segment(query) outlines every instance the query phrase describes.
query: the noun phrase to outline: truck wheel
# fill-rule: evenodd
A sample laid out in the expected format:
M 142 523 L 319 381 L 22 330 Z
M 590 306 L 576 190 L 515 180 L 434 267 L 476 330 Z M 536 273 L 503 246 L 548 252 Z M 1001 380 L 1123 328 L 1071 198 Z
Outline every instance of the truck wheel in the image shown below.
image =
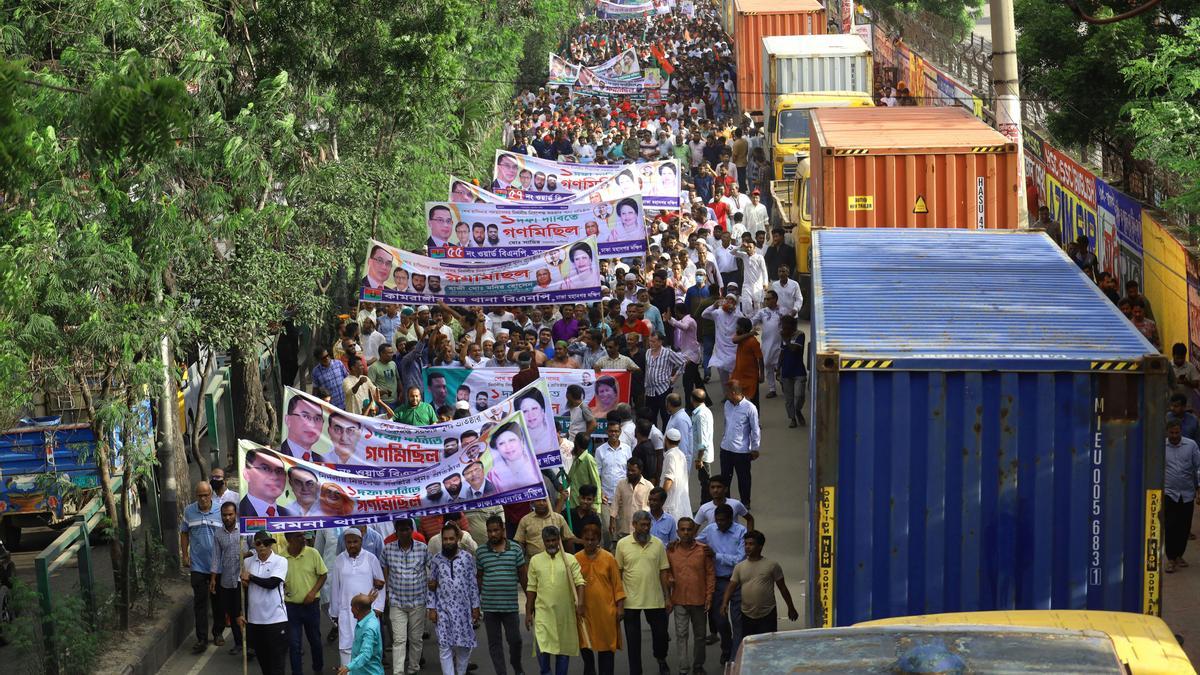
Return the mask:
M 3 521 L 2 537 L 5 544 L 10 550 L 14 550 L 18 547 L 21 537 L 21 528 L 10 519 Z

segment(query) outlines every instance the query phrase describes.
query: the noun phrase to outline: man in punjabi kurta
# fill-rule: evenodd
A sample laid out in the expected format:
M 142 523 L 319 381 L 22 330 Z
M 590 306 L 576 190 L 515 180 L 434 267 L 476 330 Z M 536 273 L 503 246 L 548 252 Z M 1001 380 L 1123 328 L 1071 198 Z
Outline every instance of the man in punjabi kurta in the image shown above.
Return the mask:
M 583 593 L 584 619 L 582 623 L 586 628 L 586 635 L 581 633 L 581 652 L 585 667 L 585 674 L 612 675 L 614 667 L 615 651 L 621 648 L 619 618 L 623 611 L 625 595 L 620 573 L 613 555 L 601 547 L 601 528 L 593 523 L 585 526 L 581 532 L 585 549 L 575 554 L 586 584 Z M 597 658 L 599 663 L 598 671 L 595 665 Z
M 582 590 L 585 584 L 578 561 L 572 556 L 565 554 L 561 548 L 561 535 L 555 526 L 543 528 L 542 539 L 545 550 L 530 558 L 528 571 L 526 627 L 533 631 L 541 673 L 553 672 L 557 675 L 566 675 L 570 656 L 579 656 L 579 631 L 577 617 L 582 611 Z
M 464 675 L 467 670 L 470 654 L 476 645 L 474 623 L 480 619 L 480 600 L 476 578 L 476 565 L 472 555 L 459 547 L 460 530 L 454 522 L 446 522 L 442 528 L 441 552 L 430 557 L 429 566 L 430 591 L 427 606 L 430 621 L 436 624 L 436 632 L 443 675 Z

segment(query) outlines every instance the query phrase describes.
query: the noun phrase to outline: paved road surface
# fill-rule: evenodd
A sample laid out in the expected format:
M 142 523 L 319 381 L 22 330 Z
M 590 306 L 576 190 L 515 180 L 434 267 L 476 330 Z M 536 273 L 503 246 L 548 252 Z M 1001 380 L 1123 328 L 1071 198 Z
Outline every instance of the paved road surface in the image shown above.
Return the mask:
M 799 486 L 807 486 L 807 429 L 788 429 L 782 398 L 773 399 L 762 399 L 763 454 L 753 465 L 754 497 L 756 525 L 767 537 L 765 556 L 780 561 L 793 598 L 801 612 L 805 611 L 805 585 L 804 556 L 807 546 L 807 505 L 800 497 Z M 232 642 L 227 639 L 226 648 L 212 648 L 198 656 L 191 654 L 192 640 L 186 641 L 161 671 L 166 675 L 213 675 L 241 672 L 241 660 L 226 653 Z M 485 631 L 481 628 L 477 634 L 480 645 L 473 653 L 472 661 L 480 666 L 477 675 L 491 675 L 495 673 L 487 653 Z M 425 641 L 425 665 L 421 673 L 439 673 L 436 640 Z M 647 630 L 642 642 L 645 673 L 658 672 L 650 651 L 649 635 Z M 719 673 L 719 647 L 713 646 L 708 649 L 706 665 L 709 673 Z M 527 673 L 537 673 L 536 661 L 530 656 L 531 640 L 525 633 L 525 665 Z M 628 663 L 623 652 L 616 657 L 616 673 L 628 673 Z M 336 651 L 331 644 L 325 656 L 327 670 L 336 664 Z M 803 620 L 794 624 L 781 615 L 781 630 L 801 628 Z M 721 415 L 715 416 L 717 440 L 723 427 Z M 720 385 L 709 384 L 710 395 L 719 395 Z M 699 494 L 694 476 L 690 494 Z M 578 672 L 580 662 L 573 660 L 571 672 Z M 259 672 L 253 661 L 250 672 Z M 675 667 L 673 652 L 669 662 Z M 780 599 L 781 614 L 786 614 Z

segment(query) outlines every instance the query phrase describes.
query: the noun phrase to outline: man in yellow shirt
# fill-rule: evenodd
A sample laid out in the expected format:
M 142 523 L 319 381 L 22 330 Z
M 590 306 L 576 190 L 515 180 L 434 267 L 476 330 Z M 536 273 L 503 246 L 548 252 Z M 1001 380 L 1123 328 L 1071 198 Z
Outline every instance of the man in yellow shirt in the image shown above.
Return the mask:
M 320 592 L 326 581 L 328 571 L 321 555 L 317 550 L 307 546 L 304 532 L 288 532 L 285 536 L 287 545 L 285 550 L 278 553 L 288 562 L 284 597 L 288 620 L 288 631 L 290 647 L 291 673 L 303 673 L 302 654 L 303 637 L 307 637 L 311 654 L 313 672 L 323 672 L 323 645 L 320 634 Z
M 653 654 L 658 664 L 661 675 L 667 675 L 670 671 L 666 660 L 668 651 L 667 618 L 670 576 L 669 563 L 664 545 L 658 538 L 651 535 L 651 514 L 642 509 L 631 516 L 633 533 L 617 542 L 615 557 L 626 594 L 624 624 L 630 675 L 642 675 L 641 644 L 641 615 L 644 614 L 651 631 Z
M 563 516 L 552 511 L 546 498 L 533 502 L 533 511 L 521 517 L 513 540 L 524 548 L 526 560 L 531 560 L 533 556 L 544 551 L 542 533 L 545 527 L 556 527 L 562 534 L 562 543 L 565 545 L 569 543 L 580 543 Z

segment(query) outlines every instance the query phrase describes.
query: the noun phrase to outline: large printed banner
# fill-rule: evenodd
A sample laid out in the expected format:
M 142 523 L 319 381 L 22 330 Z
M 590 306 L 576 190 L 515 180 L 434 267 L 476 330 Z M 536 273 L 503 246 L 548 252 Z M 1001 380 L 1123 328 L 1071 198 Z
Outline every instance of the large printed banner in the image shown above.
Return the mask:
M 1108 270 L 1110 262 L 1105 260 L 1102 233 L 1098 230 L 1096 207 L 1096 176 L 1047 143 L 1042 150 L 1046 165 L 1045 201 L 1052 219 L 1062 227 L 1064 247 L 1081 236 L 1088 236 L 1089 248 L 1098 258 L 1102 268 Z
M 504 396 L 489 397 L 487 405 L 478 408 L 468 417 L 429 426 L 413 426 L 378 418 L 350 414 L 302 391 L 289 387 L 285 387 L 283 428 L 278 453 L 351 473 L 394 476 L 428 469 L 454 455 L 479 438 L 477 431 L 518 409 L 528 412 L 527 422 L 553 417 L 552 392 L 543 381 L 538 381 L 514 393 L 509 385 Z M 551 469 L 563 466 L 558 441 L 540 438 L 533 446 L 540 468 Z M 540 412 L 530 409 L 535 404 L 542 406 Z M 435 401 L 435 409 L 443 403 Z
M 368 302 L 426 304 L 442 301 L 450 305 L 506 306 L 510 305 L 586 303 L 600 300 L 599 256 L 595 237 L 588 237 L 572 244 L 546 250 L 535 255 L 489 263 L 433 258 L 401 250 L 373 240 L 368 248 L 367 274 L 361 281 L 360 299 Z M 446 204 L 429 210 L 431 229 L 455 226 L 454 214 Z M 444 247 L 448 242 L 435 240 L 432 235 L 426 245 L 430 247 Z
M 516 411 L 472 429 L 470 442 L 425 471 L 397 475 L 385 470 L 349 472 L 340 471 L 245 441 L 239 443 L 239 470 L 241 490 L 239 513 L 242 533 L 263 530 L 278 532 L 299 531 L 389 522 L 401 517 L 422 517 L 545 498 L 545 489 L 522 411 Z M 442 432 L 430 432 L 431 436 L 444 437 Z
M 603 417 L 620 403 L 628 403 L 630 399 L 631 377 L 628 371 L 606 370 L 597 372 L 587 369 L 555 368 L 539 368 L 539 383 L 544 383 L 548 391 L 548 406 L 559 426 L 559 430 L 565 432 L 569 417 L 566 392 L 569 385 L 576 384 L 584 389 L 584 401 L 603 426 Z M 516 368 L 479 368 L 431 367 L 424 370 L 426 381 L 425 398 L 434 402 L 435 407 L 443 403 L 467 401 L 473 410 L 487 409 L 500 401 L 512 397 L 512 380 L 518 371 Z M 524 410 L 528 406 L 522 405 L 533 436 L 538 435 L 537 412 Z
M 1102 180 L 1096 179 L 1096 190 L 1098 226 L 1102 233 L 1101 255 L 1103 269 L 1115 274 L 1122 289 L 1124 282 L 1133 279 L 1142 285 L 1142 227 L 1141 206 L 1136 200 L 1116 190 Z
M 581 66 L 570 62 L 557 54 L 550 53 L 548 67 L 548 84 L 553 86 L 564 85 L 572 85 L 576 82 Z
M 428 242 L 441 241 L 442 246 L 428 246 L 430 257 L 481 260 L 510 259 L 524 257 L 536 252 L 570 245 L 587 237 L 597 237 L 600 259 L 643 255 L 647 249 L 647 236 L 640 193 L 615 201 L 575 204 L 528 204 L 502 205 L 483 203 L 426 202 L 425 209 L 428 214 L 449 212 L 454 222 L 453 229 L 440 218 L 431 215 L 427 222 L 430 229 Z
M 494 165 L 492 191 L 509 198 L 525 201 L 548 203 L 573 200 L 576 196 L 589 191 L 610 178 L 614 179 L 610 194 L 600 193 L 600 199 L 614 198 L 640 186 L 644 204 L 647 209 L 679 209 L 680 187 L 678 160 L 666 160 L 625 165 L 579 164 L 557 162 L 497 149 Z M 544 184 L 539 176 L 545 176 Z
M 607 77 L 589 68 L 584 67 L 580 69 L 574 92 L 576 95 L 605 97 L 609 96 L 632 97 L 644 96 L 645 82 L 640 79 L 636 80 Z
M 597 0 L 596 7 L 597 17 L 601 19 L 626 19 L 646 16 L 655 12 L 655 5 L 653 1 L 626 4 L 604 0 Z

